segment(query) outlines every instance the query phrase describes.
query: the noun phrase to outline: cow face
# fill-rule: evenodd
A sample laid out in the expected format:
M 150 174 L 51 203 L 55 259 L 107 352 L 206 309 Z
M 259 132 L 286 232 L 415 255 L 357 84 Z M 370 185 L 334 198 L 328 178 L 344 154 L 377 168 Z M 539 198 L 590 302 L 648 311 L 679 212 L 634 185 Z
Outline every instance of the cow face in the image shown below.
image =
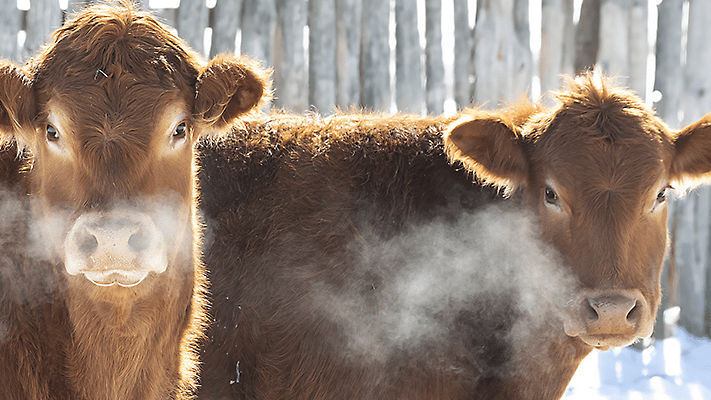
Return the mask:
M 193 221 L 195 172 L 193 145 L 201 134 L 229 126 L 237 116 L 248 111 L 261 102 L 266 78 L 248 60 L 226 57 L 218 58 L 207 63 L 148 15 L 130 9 L 97 6 L 85 11 L 57 32 L 53 43 L 21 70 L 5 63 L 0 70 L 0 128 L 4 140 L 13 137 L 33 155 L 29 177 L 34 216 L 39 222 L 39 235 L 61 261 L 69 281 L 106 300 L 106 294 L 135 296 L 148 289 L 165 274 L 176 274 L 179 266 L 191 267 L 197 228 Z
M 529 106 L 524 112 L 515 109 L 466 117 L 453 125 L 445 139 L 450 157 L 464 163 L 480 180 L 510 193 L 517 191 L 524 205 L 538 216 L 540 234 L 558 249 L 581 285 L 570 296 L 565 309 L 563 327 L 566 334 L 594 347 L 624 346 L 639 338 L 650 336 L 661 297 L 661 273 L 667 241 L 667 197 L 670 189 L 692 179 L 705 177 L 711 170 L 709 159 L 711 138 L 704 123 L 699 123 L 677 134 L 672 132 L 631 94 L 596 81 L 592 76 L 584 76 L 572 82 L 570 91 L 559 93 L 560 106 L 550 111 L 535 110 Z

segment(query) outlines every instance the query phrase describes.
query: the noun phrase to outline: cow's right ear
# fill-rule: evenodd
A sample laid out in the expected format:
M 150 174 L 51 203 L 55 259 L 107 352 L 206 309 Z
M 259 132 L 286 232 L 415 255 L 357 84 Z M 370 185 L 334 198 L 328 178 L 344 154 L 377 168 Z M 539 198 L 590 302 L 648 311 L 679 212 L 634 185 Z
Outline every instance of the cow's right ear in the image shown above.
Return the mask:
M 711 183 L 711 113 L 700 120 L 686 127 L 676 134 L 673 140 L 673 157 L 670 170 L 670 181 L 681 187 L 682 190 L 689 189 L 704 183 Z
M 216 130 L 221 130 L 231 125 L 237 117 L 258 107 L 269 99 L 269 72 L 260 67 L 258 62 L 244 57 L 238 57 L 227 55 L 220 55 L 209 61 L 206 67 L 198 77 L 196 89 L 196 97 L 194 105 L 194 115 L 204 123 Z
M 7 61 L 0 60 L 0 142 L 6 141 L 13 137 L 22 138 L 23 133 L 32 129 L 32 120 L 34 116 L 34 97 L 30 82 L 22 71 L 15 65 Z
M 527 172 L 527 162 L 520 133 L 516 129 L 493 115 L 484 114 L 482 115 L 467 115 L 454 122 L 445 132 L 444 141 L 447 154 L 450 160 L 461 162 L 482 184 L 494 186 L 508 194 L 524 183 Z

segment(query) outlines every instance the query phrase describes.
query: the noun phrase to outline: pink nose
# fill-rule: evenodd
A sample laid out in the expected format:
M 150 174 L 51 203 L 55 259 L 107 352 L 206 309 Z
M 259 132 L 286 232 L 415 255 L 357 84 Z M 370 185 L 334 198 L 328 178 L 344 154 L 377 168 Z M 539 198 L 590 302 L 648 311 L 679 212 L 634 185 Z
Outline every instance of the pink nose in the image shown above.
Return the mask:
M 625 289 L 623 290 L 593 290 L 582 293 L 581 300 L 569 304 L 564 324 L 566 334 L 572 337 L 579 337 L 589 345 L 599 347 L 624 346 L 639 338 L 651 335 L 653 327 L 654 317 L 652 309 L 640 291 L 635 289 Z
M 643 305 L 641 293 L 637 292 L 635 297 L 630 297 L 619 294 L 614 294 L 587 299 L 589 307 L 584 310 L 588 313 L 587 318 L 588 334 L 623 334 L 633 332 L 641 317 Z

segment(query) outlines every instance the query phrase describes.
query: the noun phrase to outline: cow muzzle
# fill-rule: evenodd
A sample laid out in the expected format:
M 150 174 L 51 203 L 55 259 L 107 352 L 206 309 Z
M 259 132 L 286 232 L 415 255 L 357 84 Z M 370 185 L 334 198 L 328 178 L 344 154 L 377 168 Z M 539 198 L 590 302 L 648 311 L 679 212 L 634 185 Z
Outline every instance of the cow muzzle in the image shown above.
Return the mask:
M 123 210 L 115 210 L 110 212 L 83 214 L 77 219 L 67 235 L 65 243 L 65 269 L 71 275 L 82 274 L 93 283 L 100 286 L 115 286 L 130 287 L 140 284 L 151 272 L 162 273 L 167 269 L 167 252 L 163 236 L 148 214 Z
M 654 317 L 654 310 L 638 289 L 626 289 L 625 290 L 587 291 L 582 294 L 581 300 L 568 302 L 564 328 L 567 335 L 573 337 L 579 337 L 582 341 L 591 346 L 602 349 L 625 346 L 640 338 L 648 337 L 653 333 Z

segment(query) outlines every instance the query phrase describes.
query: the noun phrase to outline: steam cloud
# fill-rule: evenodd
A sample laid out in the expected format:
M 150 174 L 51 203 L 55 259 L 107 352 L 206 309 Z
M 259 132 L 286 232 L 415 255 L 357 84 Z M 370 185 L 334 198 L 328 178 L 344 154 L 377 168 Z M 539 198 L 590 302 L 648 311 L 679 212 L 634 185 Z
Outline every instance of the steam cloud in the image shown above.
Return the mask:
M 443 354 L 462 316 L 469 316 L 472 325 L 497 323 L 511 318 L 511 324 L 501 340 L 514 352 L 526 352 L 525 346 L 562 332 L 562 315 L 565 303 L 576 288 L 577 281 L 564 267 L 557 252 L 539 239 L 533 218 L 520 210 L 512 210 L 496 204 L 472 214 L 465 214 L 455 223 L 438 220 L 383 242 L 368 239 L 352 243 L 351 249 L 363 257 L 344 288 L 333 289 L 325 285 L 313 289 L 315 307 L 331 320 L 337 323 L 348 336 L 347 353 L 352 359 L 367 362 L 388 362 L 397 354 L 419 354 L 424 349 L 434 349 L 434 354 Z M 485 334 L 495 333 L 494 327 Z
M 55 265 L 61 265 L 62 253 L 66 236 L 76 216 L 70 210 L 46 209 L 40 205 L 34 208 L 48 212 L 38 215 L 31 215 L 28 202 L 18 193 L 10 189 L 0 186 L 0 252 L 0 295 L 10 296 L 16 301 L 34 303 L 47 300 L 47 294 L 56 288 L 57 280 Z M 192 247 L 186 242 L 192 235 L 183 236 L 182 232 L 191 227 L 184 225 L 187 221 L 179 219 L 180 213 L 189 212 L 181 197 L 175 193 L 167 193 L 133 200 L 139 207 L 132 208 L 148 214 L 164 237 L 170 252 L 177 252 L 184 259 L 190 260 L 192 256 Z M 113 206 L 118 209 L 125 208 L 131 209 L 131 205 L 127 203 L 118 203 Z M 0 323 L 0 335 L 3 330 Z

